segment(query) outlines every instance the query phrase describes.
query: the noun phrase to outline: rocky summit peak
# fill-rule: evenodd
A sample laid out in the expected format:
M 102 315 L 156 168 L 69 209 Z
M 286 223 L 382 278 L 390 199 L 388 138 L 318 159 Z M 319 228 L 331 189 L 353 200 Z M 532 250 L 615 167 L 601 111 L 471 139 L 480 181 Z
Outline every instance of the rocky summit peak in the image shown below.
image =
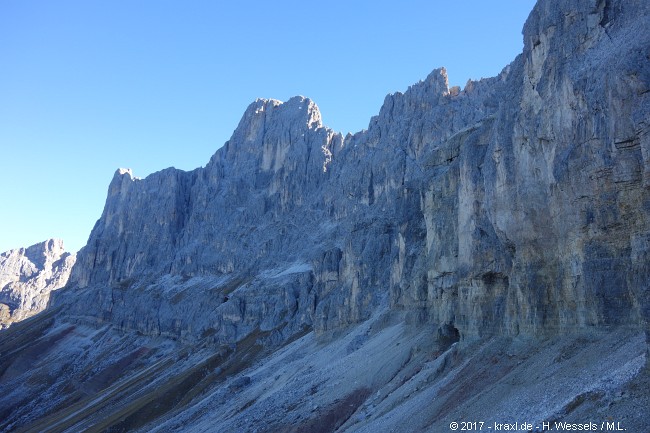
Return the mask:
M 109 187 L 109 191 L 117 192 L 125 188 L 129 184 L 140 179 L 133 176 L 132 169 L 128 168 L 118 168 L 115 172 L 112 180 Z
M 32 251 L 47 255 L 50 254 L 59 254 L 65 250 L 64 245 L 64 240 L 57 238 L 52 238 L 47 240 L 33 245 L 26 248 L 25 247 L 25 251 Z
M 281 122 L 291 127 L 301 127 L 312 129 L 322 127 L 322 119 L 320 111 L 317 105 L 310 99 L 303 96 L 295 96 L 284 102 L 274 99 L 267 99 L 259 98 L 249 105 L 241 119 L 235 134 L 239 131 L 251 137 L 257 133 L 262 132 L 260 128 L 268 123 Z
M 25 248 L 14 249 L 0 254 L 0 329 L 7 327 L 12 323 L 23 320 L 45 309 L 49 299 L 51 291 L 58 289 L 67 283 L 72 267 L 75 261 L 75 256 L 65 252 L 63 241 L 59 239 L 50 239 Z
M 304 118 L 308 128 L 312 129 L 322 127 L 322 117 L 319 109 L 315 102 L 308 98 L 303 96 L 295 96 L 291 98 L 284 104 L 288 110 L 292 110 L 297 111 L 297 114 Z
M 427 77 L 423 82 L 426 87 L 430 89 L 434 93 L 438 93 L 443 94 L 447 93 L 449 89 L 448 80 L 448 76 L 446 68 L 442 67 L 433 70 Z
M 122 176 L 123 175 L 127 175 L 131 177 L 132 177 L 132 169 L 128 168 L 118 168 L 116 171 L 116 175 Z
M 230 140 L 213 157 L 209 166 L 225 166 L 218 161 L 231 161 L 226 165 L 242 167 L 245 165 L 255 167 L 264 172 L 271 170 L 275 172 L 284 166 L 285 160 L 295 158 L 308 159 L 307 154 L 315 153 L 314 160 L 320 159 L 321 168 L 326 157 L 323 148 L 329 146 L 324 142 L 332 138 L 323 126 L 320 110 L 312 100 L 303 96 L 295 96 L 284 102 L 273 99 L 257 99 L 248 106 Z

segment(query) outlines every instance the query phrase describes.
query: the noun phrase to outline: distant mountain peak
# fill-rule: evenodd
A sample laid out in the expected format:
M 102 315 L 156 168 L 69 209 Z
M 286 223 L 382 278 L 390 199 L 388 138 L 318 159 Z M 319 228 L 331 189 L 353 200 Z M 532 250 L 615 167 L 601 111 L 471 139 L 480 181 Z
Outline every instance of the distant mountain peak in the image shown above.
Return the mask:
M 23 320 L 44 310 L 48 303 L 51 291 L 59 289 L 67 283 L 72 267 L 75 261 L 75 256 L 65 252 L 63 241 L 59 239 L 50 239 L 28 247 L 15 249 L 0 254 L 0 329 L 7 327 L 12 323 Z

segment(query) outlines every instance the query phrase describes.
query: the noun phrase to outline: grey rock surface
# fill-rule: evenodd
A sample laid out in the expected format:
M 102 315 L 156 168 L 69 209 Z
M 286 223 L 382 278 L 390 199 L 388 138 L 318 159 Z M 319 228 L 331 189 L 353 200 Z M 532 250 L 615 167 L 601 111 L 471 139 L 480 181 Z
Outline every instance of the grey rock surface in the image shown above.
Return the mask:
M 648 321 L 649 244 L 649 56 L 648 7 L 645 2 L 583 2 L 572 5 L 548 0 L 537 4 L 524 28 L 524 52 L 497 77 L 468 83 L 462 91 L 448 88 L 446 70 L 440 68 L 404 92 L 387 96 L 378 116 L 371 119 L 368 130 L 344 137 L 323 126 L 316 104 L 300 96 L 287 101 L 259 100 L 249 106 L 234 134 L 205 167 L 190 172 L 168 169 L 139 180 L 127 170 L 118 170 L 110 186 L 105 210 L 78 259 L 71 281 L 71 313 L 106 320 L 145 332 L 197 336 L 213 328 L 220 341 L 235 342 L 257 327 L 288 328 L 288 334 L 307 325 L 321 332 L 364 320 L 387 297 L 392 308 L 405 309 L 426 321 L 457 328 L 462 336 L 474 338 L 496 333 L 512 335 L 562 332 L 579 327 L 625 324 L 637 327 Z M 189 297 L 168 291 L 169 278 L 200 282 Z M 187 314 L 205 308 L 216 314 Z M 264 307 L 258 305 L 259 293 L 265 293 Z
M 59 239 L 51 239 L 28 247 L 11 250 L 0 254 L 0 329 L 9 327 L 11 323 L 19 321 L 38 313 L 45 309 L 48 303 L 51 291 L 59 289 L 67 283 L 71 270 L 75 262 L 75 255 L 65 251 L 63 241 Z
M 53 293 L 49 312 L 0 337 L 0 391 L 4 432 L 23 426 L 28 429 L 142 431 L 442 431 L 461 417 L 492 422 L 610 419 L 612 413 L 624 420 L 629 431 L 641 431 L 650 421 L 637 407 L 648 407 L 650 295 L 650 3 L 640 0 L 538 1 L 523 29 L 524 51 L 496 77 L 468 82 L 464 89 L 449 88 L 445 69 L 438 69 L 405 91 L 389 95 L 366 130 L 345 137 L 325 127 L 315 103 L 301 96 L 283 102 L 260 99 L 250 105 L 230 140 L 201 168 L 188 172 L 170 168 L 141 179 L 120 168 L 110 184 L 105 209 L 78 257 L 66 289 Z

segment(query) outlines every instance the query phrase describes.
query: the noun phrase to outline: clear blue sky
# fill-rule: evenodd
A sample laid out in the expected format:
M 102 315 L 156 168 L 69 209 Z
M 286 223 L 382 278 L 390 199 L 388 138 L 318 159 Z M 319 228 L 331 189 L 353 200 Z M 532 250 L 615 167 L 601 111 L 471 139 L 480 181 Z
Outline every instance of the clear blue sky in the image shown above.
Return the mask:
M 523 47 L 521 28 L 535 1 L 531 0 L 485 1 L 474 0 L 438 1 L 277 1 L 65 0 L 6 0 L 0 4 L 0 252 L 57 237 L 63 238 L 69 250 L 75 251 L 86 243 L 89 233 L 102 211 L 108 185 L 117 167 L 133 168 L 134 175 L 141 177 L 170 166 L 188 170 L 205 165 L 212 154 L 228 140 L 248 104 L 258 97 L 286 100 L 295 95 L 307 95 L 319 105 L 325 125 L 344 133 L 365 129 L 371 116 L 377 114 L 386 94 L 401 91 L 427 76 L 435 67 L 446 66 L 451 84 L 463 86 L 467 80 L 493 76 L 514 59 Z

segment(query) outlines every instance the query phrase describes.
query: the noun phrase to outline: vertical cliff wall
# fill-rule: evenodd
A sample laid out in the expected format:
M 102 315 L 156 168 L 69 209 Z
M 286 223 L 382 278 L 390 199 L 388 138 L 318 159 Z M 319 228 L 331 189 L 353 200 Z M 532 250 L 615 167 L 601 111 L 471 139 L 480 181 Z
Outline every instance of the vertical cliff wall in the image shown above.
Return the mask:
M 287 101 L 259 100 L 249 106 L 234 134 L 205 167 L 189 172 L 167 169 L 141 180 L 119 169 L 110 185 L 105 210 L 80 254 L 69 288 L 57 303 L 67 304 L 70 316 L 112 322 L 148 333 L 193 336 L 208 334 L 225 341 L 236 340 L 260 326 L 290 334 L 307 325 L 321 331 L 364 320 L 379 307 L 402 311 L 416 321 L 432 323 L 465 336 L 555 333 L 579 327 L 619 325 L 640 326 L 647 322 L 650 236 L 649 118 L 650 58 L 649 6 L 644 1 L 602 1 L 564 2 L 551 0 L 538 3 L 524 27 L 524 51 L 498 76 L 449 89 L 445 69 L 438 69 L 403 93 L 390 94 L 366 131 L 344 137 L 323 126 L 317 106 L 301 96 Z

